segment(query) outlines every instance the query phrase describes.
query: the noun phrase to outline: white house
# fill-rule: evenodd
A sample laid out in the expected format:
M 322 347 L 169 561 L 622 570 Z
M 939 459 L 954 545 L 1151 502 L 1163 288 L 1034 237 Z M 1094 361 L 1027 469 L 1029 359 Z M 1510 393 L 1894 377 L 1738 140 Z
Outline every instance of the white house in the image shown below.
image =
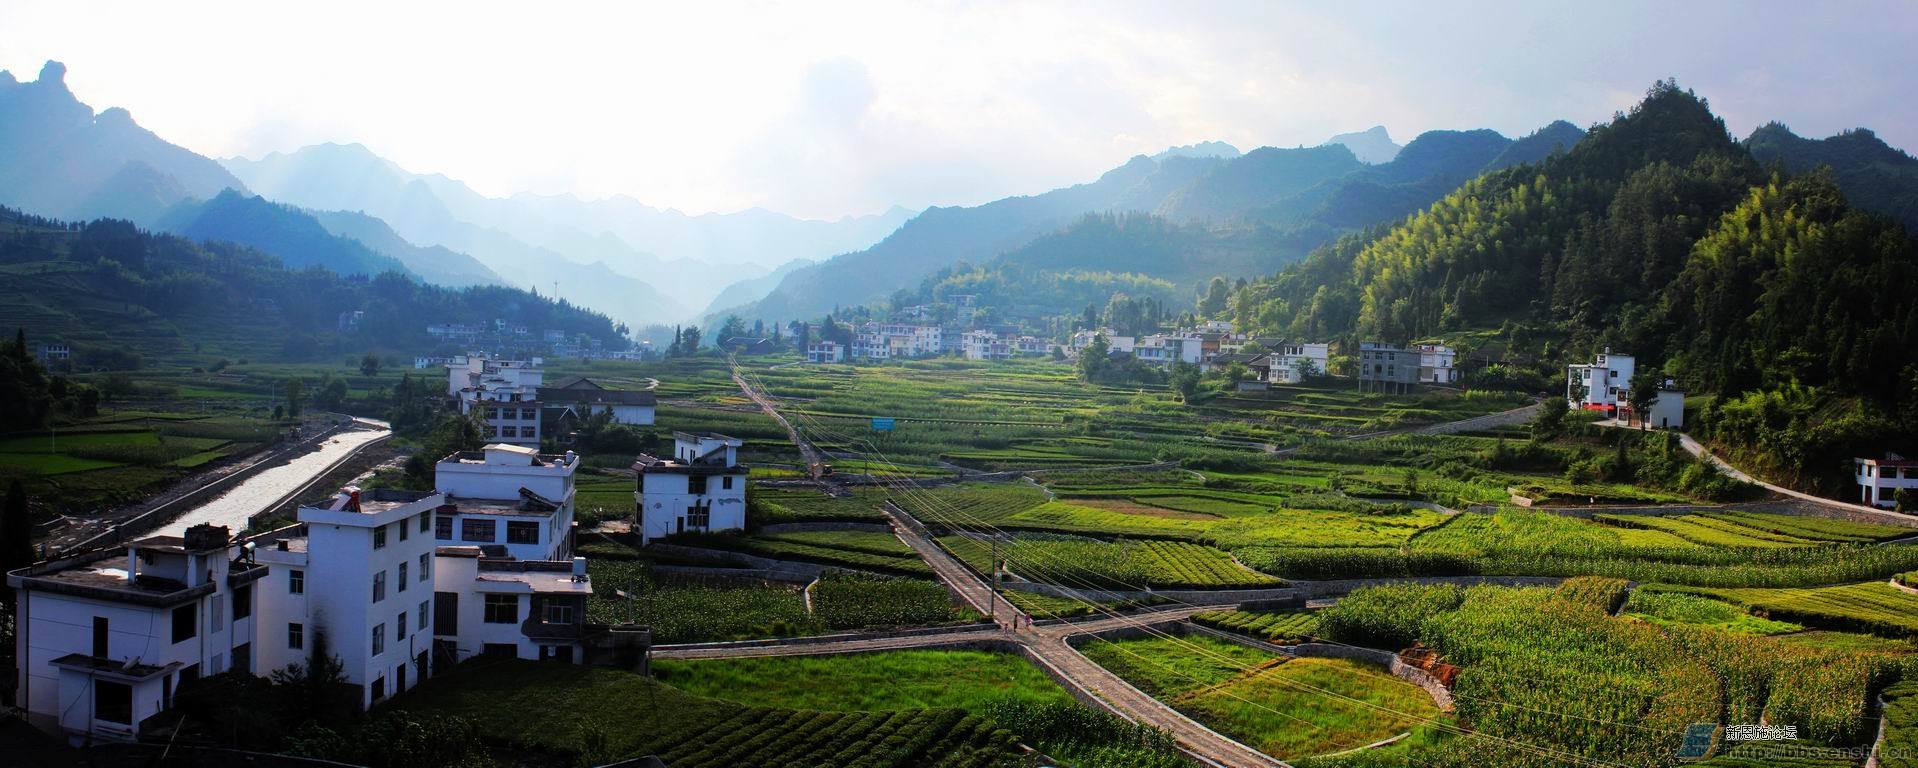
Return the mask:
M 432 534 L 435 511 L 446 501 L 443 494 L 382 489 L 364 492 L 351 485 L 320 506 L 302 506 L 296 514 L 300 525 L 256 538 L 253 557 L 272 572 L 261 583 L 259 621 L 262 672 L 308 661 L 322 636 L 325 650 L 339 660 L 346 683 L 358 688 L 362 708 L 414 686 L 429 674 L 432 639 L 430 635 L 435 541 Z
M 138 737 L 149 719 L 170 706 L 179 684 L 230 669 L 256 670 L 256 582 L 267 576 L 267 567 L 250 561 L 222 527 L 203 525 L 190 528 L 184 537 L 149 536 L 118 550 L 85 553 L 20 569 L 6 575 L 15 593 L 17 680 L 16 703 L 26 711 L 28 722 L 78 743 L 89 740 L 130 740 Z
M 1131 348 L 1132 354 L 1141 361 L 1167 368 L 1178 361 L 1198 365 L 1203 359 L 1205 340 L 1200 334 L 1155 334 L 1138 338 Z
M 1567 402 L 1570 407 L 1614 413 L 1629 396 L 1630 383 L 1635 373 L 1635 361 L 1632 355 L 1613 354 L 1608 346 L 1603 353 L 1597 355 L 1593 364 L 1575 364 L 1567 367 Z
M 588 660 L 596 640 L 606 634 L 606 629 L 585 623 L 586 603 L 592 589 L 583 558 L 528 560 L 489 557 L 477 546 L 444 546 L 437 549 L 432 632 L 436 640 L 436 658 L 453 663 L 477 656 L 547 660 L 582 663 Z
M 675 432 L 674 458 L 664 459 L 642 454 L 633 467 L 637 474 L 635 493 L 637 516 L 635 526 L 643 542 L 686 531 L 717 531 L 743 529 L 745 522 L 745 488 L 749 468 L 737 462 L 737 450 L 742 444 L 741 440 L 713 433 L 693 433 Z
M 814 363 L 836 363 L 843 362 L 846 356 L 844 347 L 833 341 L 814 341 L 808 343 L 806 351 L 807 361 Z
M 435 521 L 434 541 L 443 545 L 477 546 L 494 556 L 528 560 L 562 560 L 571 556 L 575 505 L 575 476 L 578 466 L 578 455 L 569 452 L 561 456 L 545 455 L 520 446 L 493 443 L 481 451 L 454 454 L 435 464 L 436 488 L 446 496 Z
M 1329 343 L 1297 343 L 1282 341 L 1269 348 L 1266 381 L 1270 383 L 1295 384 L 1304 382 L 1304 374 L 1323 375 L 1328 372 L 1329 360 Z
M 1459 382 L 1459 372 L 1455 366 L 1456 351 L 1447 345 L 1437 344 L 1421 344 L 1415 346 L 1419 356 L 1419 370 L 1418 377 L 1420 382 L 1434 384 L 1452 384 Z
M 550 387 L 542 386 L 537 389 L 537 400 L 542 412 L 542 430 L 548 434 L 566 431 L 563 427 L 596 413 L 610 410 L 614 423 L 638 426 L 653 425 L 656 419 L 656 394 L 651 390 L 621 390 L 609 389 L 590 379 L 580 376 L 568 376 L 557 381 Z
M 1912 493 L 1918 494 L 1918 460 L 1907 459 L 1897 454 L 1888 453 L 1883 459 L 1855 458 L 1855 479 L 1860 488 L 1860 503 L 1883 508 L 1895 508 L 1897 504 L 1896 496 L 1899 491 L 1910 489 Z
M 521 445 L 538 446 L 542 437 L 540 391 L 543 378 L 542 360 L 538 357 L 527 361 L 493 360 L 482 354 L 471 354 L 464 362 L 448 363 L 448 395 L 457 398 L 462 413 L 479 412 L 488 425 L 488 439 Z
M 981 330 L 966 331 L 961 338 L 961 349 L 965 358 L 971 360 L 1001 360 L 1013 357 L 1015 352 L 1012 346 L 1000 338 L 998 334 L 991 331 Z
M 1660 384 L 1655 398 L 1644 415 L 1636 413 L 1629 403 L 1629 391 L 1621 393 L 1617 407 L 1618 418 L 1623 419 L 1630 425 L 1639 425 L 1664 429 L 1681 429 L 1684 425 L 1684 392 L 1671 380 L 1667 379 Z
M 851 353 L 851 357 L 875 360 L 882 360 L 897 357 L 918 357 L 936 355 L 941 353 L 943 329 L 936 325 L 920 325 L 893 323 L 868 322 L 860 326 L 854 337 Z

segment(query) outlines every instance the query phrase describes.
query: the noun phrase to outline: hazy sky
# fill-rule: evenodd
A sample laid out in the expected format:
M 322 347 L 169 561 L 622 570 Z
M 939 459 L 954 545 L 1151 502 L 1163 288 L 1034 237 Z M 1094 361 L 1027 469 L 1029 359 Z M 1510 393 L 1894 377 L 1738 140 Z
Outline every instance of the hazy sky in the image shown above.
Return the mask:
M 1706 97 L 1740 137 L 1771 118 L 1811 136 L 1867 125 L 1897 147 L 1918 148 L 1918 6 L 1911 3 L 1310 3 L 714 3 L 126 2 L 0 0 L 0 66 L 29 81 L 47 58 L 69 64 L 68 85 L 96 110 L 119 105 L 161 136 L 204 154 L 254 156 L 323 141 L 360 142 L 413 171 L 446 173 L 494 196 L 518 191 L 628 194 L 649 204 L 695 212 L 759 206 L 820 219 L 905 206 L 970 204 L 1089 180 L 1132 155 L 1214 138 L 1240 146 L 1318 144 L 1331 134 L 1384 124 L 1401 144 L 1425 129 L 1489 127 L 1517 136 L 1561 117 L 1583 127 L 1630 106 L 1654 80 L 1670 76 Z

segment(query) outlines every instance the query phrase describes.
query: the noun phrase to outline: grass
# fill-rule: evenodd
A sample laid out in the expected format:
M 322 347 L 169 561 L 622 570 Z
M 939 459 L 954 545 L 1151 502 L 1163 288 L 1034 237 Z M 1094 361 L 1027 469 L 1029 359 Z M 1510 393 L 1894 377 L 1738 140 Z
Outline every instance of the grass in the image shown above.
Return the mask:
M 1256 611 L 1230 610 L 1226 611 L 1210 611 L 1194 614 L 1190 619 L 1200 625 L 1242 634 L 1281 645 L 1301 643 L 1312 639 L 1317 629 L 1317 617 L 1309 611 Z
M 1003 543 L 999 549 L 1009 571 L 1030 580 L 1076 588 L 1137 590 L 1145 587 L 1198 589 L 1236 587 L 1281 586 L 1282 580 L 1241 567 L 1220 550 L 1184 542 L 1148 540 L 1065 540 L 1027 535 Z M 945 536 L 937 541 L 981 573 L 992 573 L 991 543 L 967 536 Z
M 1176 641 L 1162 638 L 1097 642 L 1084 649 L 1090 658 L 1212 728 L 1284 760 L 1354 748 L 1410 730 L 1439 713 L 1428 693 L 1391 675 L 1379 666 L 1350 660 L 1307 658 L 1280 661 L 1232 644 L 1200 636 L 1190 636 Z
M 881 711 L 952 707 L 976 710 L 990 702 L 1007 697 L 1038 702 L 1072 702 L 1070 695 L 1019 655 L 969 650 L 909 650 L 850 655 L 784 657 L 689 661 L 661 659 L 653 663 L 658 680 L 693 694 L 755 706 L 842 711 Z
M 729 533 L 677 536 L 672 543 L 743 553 L 766 558 L 813 563 L 886 574 L 919 577 L 931 577 L 931 569 L 916 553 L 890 534 L 855 532 L 834 532 L 847 534 L 837 538 L 789 538 L 790 534 L 764 535 L 743 535 Z M 892 546 L 882 546 L 881 541 L 890 541 Z M 848 546 L 845 542 L 856 542 L 858 547 Z M 824 544 L 815 541 L 829 541 L 834 543 Z M 872 550 L 885 550 L 882 554 Z

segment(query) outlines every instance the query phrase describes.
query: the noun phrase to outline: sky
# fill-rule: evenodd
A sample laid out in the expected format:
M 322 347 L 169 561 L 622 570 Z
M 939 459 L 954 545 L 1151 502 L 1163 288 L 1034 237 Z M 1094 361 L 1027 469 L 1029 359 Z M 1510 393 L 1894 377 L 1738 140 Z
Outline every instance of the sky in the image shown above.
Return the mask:
M 876 213 L 892 206 L 969 205 L 1091 180 L 1135 154 L 1220 139 L 1239 147 L 1317 145 L 1334 134 L 1383 124 L 1400 144 L 1426 130 L 1489 128 L 1517 137 L 1560 118 L 1585 127 L 1630 107 L 1656 79 L 1673 77 L 1706 98 L 1739 138 L 1772 119 L 1813 137 L 1865 125 L 1898 148 L 1918 148 L 1918 7 L 1908 2 L 1467 3 L 1089 2 L 674 3 L 201 2 L 181 3 L 0 0 L 0 67 L 30 81 L 49 58 L 67 63 L 69 88 L 97 110 L 120 106 L 162 137 L 208 156 L 257 156 L 320 142 L 359 142 L 413 172 L 448 174 L 494 197 L 520 192 L 632 197 L 650 205 L 696 213 L 760 207 L 814 219 Z

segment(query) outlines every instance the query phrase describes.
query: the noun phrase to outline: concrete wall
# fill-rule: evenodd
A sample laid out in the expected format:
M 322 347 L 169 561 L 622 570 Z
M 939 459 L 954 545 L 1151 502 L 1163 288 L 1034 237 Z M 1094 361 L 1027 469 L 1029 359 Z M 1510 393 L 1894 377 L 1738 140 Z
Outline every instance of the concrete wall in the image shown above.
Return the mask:
M 1019 580 L 1003 580 L 1002 586 L 1008 589 L 1069 599 L 1103 601 L 1143 600 L 1154 596 L 1178 602 L 1199 605 L 1221 605 L 1260 600 L 1284 600 L 1296 597 L 1300 591 L 1290 587 L 1206 590 L 1154 590 L 1150 592 L 1123 590 L 1079 590 L 1048 584 Z

